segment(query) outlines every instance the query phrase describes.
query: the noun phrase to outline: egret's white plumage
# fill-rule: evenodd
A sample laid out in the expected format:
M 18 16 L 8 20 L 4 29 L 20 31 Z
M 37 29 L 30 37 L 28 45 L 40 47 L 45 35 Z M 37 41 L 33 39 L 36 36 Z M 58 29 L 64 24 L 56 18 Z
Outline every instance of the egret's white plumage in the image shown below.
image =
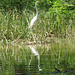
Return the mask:
M 36 21 L 37 20 L 37 16 L 36 16 L 31 20 L 30 24 L 30 28 L 32 28 L 32 27 Z
M 42 70 L 40 67 L 40 56 L 38 52 L 39 51 L 36 51 L 34 47 L 30 46 L 31 51 L 32 51 L 35 56 L 38 56 L 38 67 L 39 71 L 43 71 Z M 29 66 L 31 62 L 31 61 L 30 59 Z
M 34 54 L 35 55 L 39 55 L 37 51 L 35 49 L 35 47 L 34 49 L 31 45 L 30 48 Z
M 36 12 L 36 16 L 34 17 L 33 18 L 30 23 L 30 24 L 29 28 L 33 28 L 32 27 L 36 21 L 38 16 L 37 4 L 38 3 L 40 2 L 38 1 L 35 2 Z

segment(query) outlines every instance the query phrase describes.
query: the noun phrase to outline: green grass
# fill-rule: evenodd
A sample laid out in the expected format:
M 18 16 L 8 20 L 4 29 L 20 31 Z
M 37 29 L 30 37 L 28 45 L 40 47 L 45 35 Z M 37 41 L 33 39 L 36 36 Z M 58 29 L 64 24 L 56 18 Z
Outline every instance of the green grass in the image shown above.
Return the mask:
M 53 12 L 49 13 L 42 11 L 39 12 L 39 15 L 38 19 L 33 28 L 33 33 L 35 34 L 36 38 L 36 40 L 41 41 L 48 41 L 46 40 L 51 41 L 45 38 L 48 38 L 46 37 L 51 38 L 54 34 L 54 37 L 67 37 L 65 36 L 69 37 L 69 35 L 73 34 L 72 33 L 72 30 L 75 30 L 73 29 L 74 27 L 74 14 L 67 15 L 65 14 L 60 14 L 58 11 L 58 14 Z M 16 9 L 15 10 L 8 12 L 7 12 L 4 14 L 3 15 L 0 11 L 0 39 L 3 43 L 7 43 L 17 40 L 22 40 L 27 41 L 25 40 L 32 41 L 33 41 L 33 38 L 31 34 L 29 28 L 28 30 L 29 24 L 31 20 L 35 15 L 36 14 L 31 11 L 28 12 L 27 10 L 23 10 L 23 11 L 22 13 L 18 13 Z M 70 17 L 71 15 L 72 17 L 72 18 Z M 41 12 L 42 12 L 41 14 L 40 12 Z
M 41 59 L 40 57 L 41 64 L 41 68 L 44 70 L 41 72 L 47 72 L 47 73 L 37 73 L 36 75 L 47 75 L 48 72 L 55 72 L 57 71 L 53 68 L 55 67 L 62 71 L 68 71 L 73 70 L 75 71 L 75 53 L 74 49 L 75 51 L 75 29 L 74 14 L 71 13 L 70 15 L 57 13 L 51 12 L 40 11 L 38 19 L 34 26 L 32 30 L 36 37 L 37 42 L 46 42 L 46 44 L 44 45 L 36 45 L 35 49 L 39 52 Z M 15 73 L 18 69 L 19 70 L 23 72 L 33 72 L 33 71 L 38 72 L 37 65 L 37 57 L 34 57 L 30 49 L 26 43 L 30 42 L 28 41 L 33 41 L 33 37 L 28 28 L 31 20 L 35 15 L 35 13 L 31 11 L 23 10 L 23 12 L 22 13 L 18 13 L 16 9 L 15 10 L 8 12 L 7 12 L 4 14 L 3 15 L 1 11 L 0 14 L 0 74 L 3 75 L 15 75 Z M 25 65 L 29 66 L 28 65 L 28 64 L 31 58 L 31 54 L 33 57 L 31 64 L 32 65 L 29 69 L 29 67 L 25 68 Z M 65 73 L 65 75 L 69 75 L 72 73 Z M 59 74 L 62 75 L 63 75 L 63 73 L 61 73 Z M 9 43 L 12 42 L 13 42 L 14 40 L 14 43 Z M 32 73 L 32 75 L 35 75 L 35 74 Z M 60 73 L 55 74 L 57 75 Z M 50 44 L 47 43 L 50 42 Z M 32 67 L 33 65 L 33 69 Z M 52 73 L 50 74 L 52 75 Z

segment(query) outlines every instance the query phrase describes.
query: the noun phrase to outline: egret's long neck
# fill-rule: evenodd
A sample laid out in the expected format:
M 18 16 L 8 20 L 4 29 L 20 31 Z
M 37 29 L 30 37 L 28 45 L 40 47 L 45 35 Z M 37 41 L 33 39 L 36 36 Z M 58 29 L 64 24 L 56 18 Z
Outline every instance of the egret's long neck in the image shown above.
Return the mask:
M 38 16 L 38 14 L 37 3 L 35 3 L 36 11 L 36 16 Z

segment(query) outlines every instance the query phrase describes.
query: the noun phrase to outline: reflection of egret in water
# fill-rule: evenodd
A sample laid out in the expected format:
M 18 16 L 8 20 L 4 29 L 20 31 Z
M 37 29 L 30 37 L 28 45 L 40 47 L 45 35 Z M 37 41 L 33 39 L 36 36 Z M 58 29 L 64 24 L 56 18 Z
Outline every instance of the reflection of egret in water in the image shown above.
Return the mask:
M 30 46 L 30 48 L 35 56 L 38 56 L 38 67 L 39 71 L 43 71 L 42 70 L 40 67 L 40 57 L 39 53 L 35 50 L 35 48 Z M 31 59 L 29 63 L 29 65 L 30 65 L 32 58 L 31 56 Z

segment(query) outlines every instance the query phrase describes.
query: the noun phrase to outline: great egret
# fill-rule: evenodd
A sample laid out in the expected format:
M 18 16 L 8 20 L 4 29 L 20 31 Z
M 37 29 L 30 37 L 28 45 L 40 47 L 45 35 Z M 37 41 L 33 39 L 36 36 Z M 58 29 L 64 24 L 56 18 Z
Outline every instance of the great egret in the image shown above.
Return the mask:
M 40 67 L 40 56 L 38 52 L 39 51 L 36 51 L 34 47 L 30 46 L 31 51 L 32 51 L 35 56 L 38 56 L 38 67 L 39 71 L 43 71 L 42 70 Z M 29 65 L 30 65 L 32 58 L 31 59 L 29 63 Z
M 35 4 L 36 12 L 36 16 L 34 17 L 33 18 L 30 23 L 29 28 L 33 28 L 32 27 L 36 21 L 38 16 L 38 14 L 37 3 L 39 3 L 39 1 L 36 1 Z
M 29 27 L 31 31 L 32 37 L 33 35 L 34 43 L 36 43 L 35 38 L 35 37 L 32 32 L 32 30 L 31 30 L 33 26 L 37 19 L 38 15 L 37 3 L 39 3 L 39 1 L 36 1 L 35 4 L 36 12 L 36 16 L 34 17 L 33 18 L 30 23 Z

